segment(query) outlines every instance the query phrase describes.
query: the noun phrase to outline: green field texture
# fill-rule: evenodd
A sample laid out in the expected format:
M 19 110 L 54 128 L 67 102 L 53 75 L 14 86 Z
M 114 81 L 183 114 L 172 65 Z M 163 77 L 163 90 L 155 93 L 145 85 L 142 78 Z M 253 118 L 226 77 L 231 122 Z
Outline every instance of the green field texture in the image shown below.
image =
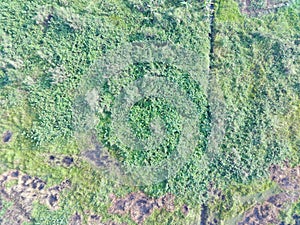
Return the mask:
M 13 169 L 17 169 L 46 181 L 49 188 L 68 178 L 72 183 L 71 190 L 63 192 L 59 210 L 51 211 L 39 203 L 34 203 L 31 224 L 68 224 L 69 217 L 76 212 L 84 214 L 87 209 L 101 215 L 104 221 L 112 220 L 129 224 L 135 224 L 128 215 L 123 217 L 107 213 L 111 203 L 109 193 L 121 196 L 141 190 L 150 196 L 158 197 L 170 192 L 176 196 L 174 212 L 155 211 L 143 224 L 193 224 L 200 214 L 202 204 L 208 204 L 211 211 L 216 211 L 215 216 L 225 224 L 270 195 L 278 192 L 278 187 L 268 179 L 268 168 L 273 164 L 280 164 L 286 159 L 296 166 L 300 164 L 300 25 L 299 2 L 258 17 L 241 14 L 238 3 L 231 0 L 215 1 L 215 15 L 213 25 L 210 20 L 209 2 L 189 1 L 152 1 L 145 3 L 136 0 L 80 1 L 12 1 L 2 0 L 0 7 L 0 136 L 8 130 L 14 134 L 9 143 L 0 143 L 0 173 Z M 166 124 L 168 135 L 159 152 L 155 149 L 145 153 L 117 144 L 110 134 L 111 112 L 116 96 L 128 83 L 153 71 L 177 83 L 199 109 L 199 129 L 201 137 L 190 158 L 175 176 L 151 186 L 124 186 L 104 175 L 103 171 L 96 168 L 81 157 L 82 151 L 75 136 L 79 126 L 74 119 L 74 102 L 87 76 L 93 69 L 97 60 L 128 43 L 147 41 L 175 44 L 198 54 L 204 72 L 198 76 L 206 76 L 221 88 L 223 107 L 213 108 L 210 101 L 211 93 L 192 79 L 191 75 L 172 65 L 161 63 L 142 63 L 128 66 L 117 79 L 112 79 L 99 89 L 102 95 L 101 111 L 98 115 L 99 122 L 95 128 L 99 140 L 116 159 L 131 165 L 157 164 L 176 149 L 182 126 L 181 117 L 165 99 L 147 99 L 139 102 L 131 109 L 130 126 L 141 140 L 151 135 L 150 124 L 154 118 L 159 118 Z M 224 131 L 225 135 L 213 156 L 204 166 L 199 163 L 207 153 L 208 138 L 212 129 L 213 114 L 222 115 L 225 119 Z M 49 165 L 47 158 L 51 155 L 68 155 L 73 157 L 76 163 L 70 167 Z M 220 200 L 210 201 L 209 184 L 225 193 L 227 203 Z M 282 216 L 282 220 L 291 221 L 291 216 L 300 212 L 299 203 L 294 203 Z M 190 207 L 190 213 L 185 217 L 180 210 L 183 203 Z M 210 35 L 213 26 L 213 43 Z

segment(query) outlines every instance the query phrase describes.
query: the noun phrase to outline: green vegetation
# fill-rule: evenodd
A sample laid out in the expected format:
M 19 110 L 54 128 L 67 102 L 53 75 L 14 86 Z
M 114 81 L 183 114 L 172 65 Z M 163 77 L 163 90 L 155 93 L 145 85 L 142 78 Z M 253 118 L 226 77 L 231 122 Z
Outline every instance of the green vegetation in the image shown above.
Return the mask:
M 54 224 L 61 225 L 67 224 L 70 216 L 71 215 L 69 211 L 68 213 L 67 207 L 64 207 L 64 210 L 51 211 L 46 207 L 42 205 L 38 205 L 40 206 L 36 206 L 35 211 L 33 211 L 33 217 L 34 219 L 32 221 L 27 224 L 30 225 L 50 225 Z
M 153 197 L 159 197 L 169 192 L 176 196 L 174 212 L 156 211 L 146 220 L 144 224 L 193 224 L 200 214 L 202 204 L 208 205 L 211 211 L 216 211 L 215 216 L 222 221 L 232 221 L 255 204 L 280 191 L 276 185 L 268 180 L 269 168 L 272 164 L 281 164 L 285 159 L 295 166 L 300 165 L 300 26 L 299 1 L 257 17 L 240 12 L 241 1 L 223 0 L 215 2 L 215 16 L 212 25 L 209 2 L 189 1 L 149 1 L 125 0 L 91 1 L 77 0 L 37 1 L 1 0 L 0 9 L 0 172 L 17 169 L 46 181 L 49 188 L 68 178 L 72 184 L 71 189 L 63 192 L 59 210 L 51 211 L 42 204 L 34 204 L 31 224 L 67 224 L 71 215 L 78 212 L 84 215 L 87 210 L 100 214 L 104 222 L 110 220 L 135 224 L 128 216 L 113 215 L 108 212 L 111 202 L 109 195 L 123 196 L 131 192 L 142 191 Z M 147 152 L 124 145 L 115 137 L 112 128 L 114 108 L 119 95 L 132 82 L 147 75 L 165 78 L 177 85 L 187 99 L 197 106 L 197 127 L 199 134 L 196 147 L 183 165 L 175 175 L 161 182 L 148 186 L 124 186 L 104 175 L 103 171 L 82 158 L 82 153 L 88 149 L 82 149 L 76 135 L 80 132 L 88 136 L 90 131 L 83 131 L 74 108 L 81 94 L 93 89 L 97 90 L 96 103 L 96 125 L 92 128 L 98 142 L 116 159 L 125 165 L 135 166 L 156 165 L 171 156 L 176 151 L 184 125 L 183 117 L 167 98 L 155 97 L 144 98 L 133 105 L 128 116 L 131 131 L 139 141 L 148 140 L 154 133 L 164 140 L 157 146 L 147 146 Z M 132 42 L 172 43 L 197 54 L 201 62 L 198 80 L 191 74 L 178 66 L 162 62 L 140 62 L 127 66 L 116 76 L 108 78 L 100 85 L 88 79 L 97 65 L 97 60 Z M 212 154 L 209 150 L 209 137 L 213 129 L 213 113 L 220 114 L 224 117 L 224 137 Z M 212 105 L 210 93 L 200 81 L 205 76 L 213 85 L 213 80 L 223 97 L 219 99 L 224 107 Z M 70 155 L 77 162 L 69 167 L 49 164 L 49 155 Z M 295 203 L 281 215 L 281 220 L 291 221 L 294 214 L 300 215 L 300 203 Z M 212 190 L 221 190 L 227 200 L 210 201 Z M 264 1 L 258 1 L 249 8 L 260 9 L 266 7 Z M 4 144 L 2 137 L 6 131 L 12 132 L 11 140 Z M 189 205 L 189 214 L 185 217 L 180 210 L 183 204 Z M 0 222 L 2 216 L 8 205 L 0 209 Z M 82 116 L 86 116 L 87 108 L 82 107 Z M 211 25 L 214 31 L 210 38 Z

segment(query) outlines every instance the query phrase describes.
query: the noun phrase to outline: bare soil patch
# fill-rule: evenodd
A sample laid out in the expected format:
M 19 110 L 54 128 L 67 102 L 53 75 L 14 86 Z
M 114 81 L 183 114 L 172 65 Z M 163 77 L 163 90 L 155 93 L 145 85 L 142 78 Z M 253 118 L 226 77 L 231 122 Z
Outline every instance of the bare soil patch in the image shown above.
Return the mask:
M 299 191 L 300 191 L 300 166 L 292 168 L 287 162 L 286 162 L 284 166 L 282 167 L 275 165 L 271 166 L 270 171 L 270 176 L 271 180 L 276 182 L 283 190 L 296 192 Z
M 48 164 L 50 164 L 52 166 L 57 166 L 70 167 L 75 165 L 76 164 L 76 160 L 73 156 L 67 155 L 61 155 L 55 154 L 57 155 L 48 154 L 44 154 L 46 160 Z
M 200 215 L 200 225 L 219 225 L 220 223 L 220 219 L 218 214 L 219 213 L 215 211 L 210 209 L 209 205 L 212 204 L 213 204 L 216 202 L 220 202 L 220 201 L 224 202 L 224 207 L 228 210 L 230 206 L 225 203 L 229 201 L 226 200 L 226 195 L 223 193 L 221 189 L 217 188 L 213 182 L 210 182 L 208 188 L 208 194 L 210 197 L 208 202 L 204 204 L 204 202 L 201 206 Z
M 69 223 L 67 224 L 72 225 L 82 225 L 82 219 L 81 215 L 80 215 L 76 212 L 74 215 L 73 214 L 69 220 Z
M 2 141 L 5 143 L 9 142 L 11 139 L 13 135 L 14 134 L 10 131 L 6 131 L 3 135 L 2 137 Z
M 129 213 L 132 220 L 138 224 L 142 224 L 145 220 L 147 218 L 152 214 L 155 209 L 161 210 L 163 208 L 170 212 L 174 211 L 174 202 L 175 196 L 168 194 L 157 199 L 148 197 L 143 192 L 138 192 L 136 193 L 131 193 L 123 198 L 117 198 L 115 195 L 111 195 L 112 202 L 112 206 L 110 207 L 109 212 L 113 214 L 124 215 Z
M 95 166 L 99 168 L 106 169 L 113 168 L 117 168 L 119 167 L 119 163 L 112 157 L 110 155 L 106 150 L 98 147 L 94 150 L 90 150 L 83 152 L 82 156 L 90 162 Z
M 99 215 L 89 212 L 85 212 L 85 213 L 88 217 L 87 221 L 84 221 L 84 217 L 77 212 L 73 215 L 72 215 L 69 221 L 68 225 L 85 225 L 83 224 L 92 225 L 128 225 L 125 223 L 119 223 L 112 221 L 104 222 L 100 221 L 102 220 L 102 217 Z
M 29 222 L 31 218 L 31 213 L 33 206 L 33 202 L 37 201 L 48 206 L 50 209 L 54 210 L 58 209 L 60 194 L 63 190 L 70 187 L 71 183 L 67 180 L 56 186 L 45 189 L 46 182 L 36 177 L 32 177 L 29 175 L 17 170 L 13 170 L 0 175 L 0 192 L 1 198 L 8 201 L 14 203 L 5 213 L 2 219 L 4 221 L 11 221 L 11 225 L 17 224 L 21 224 L 24 222 Z M 15 182 L 11 185 L 8 185 L 12 182 Z
M 291 3 L 290 2 L 289 0 L 262 0 L 260 6 L 257 5 L 258 0 L 241 0 L 240 3 L 240 8 L 242 13 L 252 16 L 257 16 L 273 12 L 277 9 L 282 7 L 287 6 Z
M 187 205 L 185 204 L 184 204 L 181 209 L 181 211 L 186 217 L 188 215 L 189 211 L 189 209 Z
M 297 201 L 300 197 L 300 166 L 293 168 L 287 163 L 282 167 L 276 165 L 270 166 L 270 176 L 271 180 L 276 182 L 281 188 L 284 192 L 269 197 L 266 201 L 262 203 L 257 205 L 246 213 L 242 221 L 237 224 L 240 225 L 257 224 L 261 225 L 274 224 L 279 224 L 279 213 L 287 206 L 292 203 Z

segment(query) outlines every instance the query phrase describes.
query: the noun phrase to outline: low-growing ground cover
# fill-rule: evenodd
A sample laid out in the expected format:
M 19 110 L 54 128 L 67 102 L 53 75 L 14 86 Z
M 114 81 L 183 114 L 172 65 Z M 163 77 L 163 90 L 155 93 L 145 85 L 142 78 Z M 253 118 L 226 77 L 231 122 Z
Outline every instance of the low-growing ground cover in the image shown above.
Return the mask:
M 86 1 L 82 0 L 36 1 L 4 1 L 0 3 L 0 170 L 2 181 L 0 185 L 0 224 L 231 224 L 249 224 L 257 213 L 270 215 L 259 223 L 279 223 L 296 224 L 300 211 L 297 187 L 292 190 L 295 194 L 286 193 L 286 185 L 294 183 L 293 167 L 298 168 L 300 161 L 300 106 L 299 45 L 299 2 L 248 1 L 238 2 L 227 0 L 206 2 L 198 1 L 140 1 L 132 0 Z M 43 190 L 36 190 L 40 183 L 44 185 Z M 281 207 L 282 202 L 289 203 Z

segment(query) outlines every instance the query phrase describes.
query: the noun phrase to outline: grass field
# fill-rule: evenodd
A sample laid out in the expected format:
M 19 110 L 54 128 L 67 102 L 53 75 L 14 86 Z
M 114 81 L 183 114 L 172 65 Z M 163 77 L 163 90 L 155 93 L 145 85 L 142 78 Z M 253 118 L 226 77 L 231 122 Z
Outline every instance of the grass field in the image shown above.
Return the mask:
M 79 0 L 35 1 L 2 0 L 0 6 L 0 224 L 52 224 L 129 224 L 247 224 L 246 219 L 253 220 L 252 210 L 259 205 L 269 204 L 270 211 L 260 208 L 268 217 L 255 222 L 259 224 L 297 224 L 300 214 L 300 191 L 296 184 L 300 179 L 295 173 L 300 164 L 300 14 L 298 1 L 236 1 L 230 0 L 210 1 L 148 1 L 126 0 L 91 1 Z M 273 196 L 283 206 L 270 202 Z M 275 172 L 269 169 L 277 165 Z M 38 184 L 44 185 L 40 190 Z

